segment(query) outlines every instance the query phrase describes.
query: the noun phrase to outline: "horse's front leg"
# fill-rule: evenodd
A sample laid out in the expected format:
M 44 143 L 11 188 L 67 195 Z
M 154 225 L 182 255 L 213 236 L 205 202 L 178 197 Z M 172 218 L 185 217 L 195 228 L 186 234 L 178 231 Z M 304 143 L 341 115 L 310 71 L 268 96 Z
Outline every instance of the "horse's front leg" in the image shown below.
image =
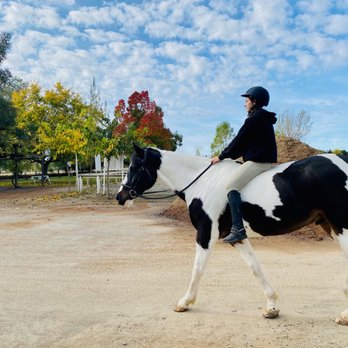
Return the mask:
M 348 307 L 346 310 L 342 312 L 338 318 L 335 319 L 336 323 L 343 325 L 348 325 Z M 344 293 L 347 298 L 348 298 L 348 279 L 347 277 L 346 282 L 344 289 Z
M 346 257 L 348 258 L 348 229 L 343 229 L 343 233 L 338 235 L 337 237 L 336 237 L 333 232 L 332 234 L 338 241 L 338 242 L 342 249 Z M 336 323 L 343 325 L 348 325 L 348 309 L 344 310 L 336 320 Z M 348 279 L 347 277 L 344 289 L 344 293 L 347 298 L 348 298 Z
M 268 281 L 263 272 L 260 264 L 257 259 L 255 255 L 252 247 L 248 239 L 244 239 L 242 243 L 236 243 L 235 246 L 239 251 L 242 257 L 247 264 L 251 269 L 253 273 L 258 279 L 264 291 L 267 300 L 265 309 L 262 315 L 266 318 L 274 318 L 278 317 L 279 313 L 279 309 L 277 309 L 276 302 L 278 296 Z
M 192 274 L 192 275 L 189 287 L 185 294 L 183 298 L 180 299 L 174 310 L 177 312 L 183 312 L 187 310 L 189 305 L 195 302 L 198 289 L 199 282 L 204 272 L 205 268 L 213 247 L 217 239 L 218 238 L 210 239 L 209 245 L 207 249 L 203 248 L 197 241 L 196 246 L 196 252 Z

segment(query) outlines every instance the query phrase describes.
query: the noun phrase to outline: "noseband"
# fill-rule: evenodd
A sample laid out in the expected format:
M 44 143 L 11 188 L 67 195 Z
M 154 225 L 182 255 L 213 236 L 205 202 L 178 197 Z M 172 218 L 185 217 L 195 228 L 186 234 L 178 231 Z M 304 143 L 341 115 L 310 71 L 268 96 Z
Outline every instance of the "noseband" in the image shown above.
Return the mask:
M 149 177 L 147 178 L 151 179 L 151 176 L 148 170 L 143 166 L 143 162 L 141 166 L 141 167 L 134 177 L 130 185 L 124 184 L 120 184 L 124 187 L 128 189 L 129 189 L 129 196 L 133 199 L 134 199 L 139 196 L 135 188 L 137 185 L 143 173 L 144 173 Z

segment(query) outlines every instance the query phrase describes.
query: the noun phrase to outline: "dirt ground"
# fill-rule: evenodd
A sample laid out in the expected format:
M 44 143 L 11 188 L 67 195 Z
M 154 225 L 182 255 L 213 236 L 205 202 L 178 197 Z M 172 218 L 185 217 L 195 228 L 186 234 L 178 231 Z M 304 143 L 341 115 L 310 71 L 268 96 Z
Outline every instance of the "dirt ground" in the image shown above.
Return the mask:
M 119 207 L 111 200 L 91 194 L 82 196 L 58 192 L 53 189 L 37 189 L 0 190 L 0 347 L 221 347 L 267 347 L 346 348 L 348 344 L 348 328 L 334 323 L 336 316 L 348 306 L 348 302 L 341 291 L 348 273 L 348 262 L 333 240 L 300 240 L 284 237 L 250 238 L 267 275 L 279 294 L 280 318 L 271 320 L 262 319 L 262 310 L 265 300 L 260 286 L 235 249 L 218 242 L 201 283 L 196 304 L 186 313 L 173 312 L 174 305 L 184 294 L 189 283 L 195 250 L 194 231 L 188 224 L 159 215 L 170 203 L 136 201 L 132 208 Z

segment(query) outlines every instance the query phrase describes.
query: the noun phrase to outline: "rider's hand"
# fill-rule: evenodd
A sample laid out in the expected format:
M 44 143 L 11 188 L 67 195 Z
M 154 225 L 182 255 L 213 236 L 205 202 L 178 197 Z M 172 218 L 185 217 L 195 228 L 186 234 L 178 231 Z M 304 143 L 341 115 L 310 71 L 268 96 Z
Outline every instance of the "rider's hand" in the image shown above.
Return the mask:
M 215 164 L 221 161 L 218 156 L 216 156 L 211 159 L 211 164 Z

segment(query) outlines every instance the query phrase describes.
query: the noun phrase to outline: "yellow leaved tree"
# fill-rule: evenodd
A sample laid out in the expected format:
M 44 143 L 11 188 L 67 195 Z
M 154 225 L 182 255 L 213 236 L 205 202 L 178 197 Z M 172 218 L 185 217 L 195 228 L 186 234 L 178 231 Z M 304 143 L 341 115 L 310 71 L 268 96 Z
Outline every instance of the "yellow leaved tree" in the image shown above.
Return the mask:
M 80 95 L 65 87 L 60 83 L 56 83 L 53 89 L 44 91 L 41 88 L 38 84 L 32 83 L 27 87 L 18 91 L 13 93 L 12 100 L 17 112 L 17 126 L 27 134 L 28 140 L 27 145 L 32 153 L 40 154 L 46 161 L 42 161 L 43 165 L 43 173 L 46 174 L 48 165 L 51 160 L 58 160 L 61 156 L 65 158 L 77 154 L 81 157 L 90 156 L 89 151 L 90 147 L 87 145 L 94 134 L 98 133 L 98 125 L 100 121 L 104 116 L 101 112 L 97 112 L 90 107 L 90 105 L 85 103 Z

